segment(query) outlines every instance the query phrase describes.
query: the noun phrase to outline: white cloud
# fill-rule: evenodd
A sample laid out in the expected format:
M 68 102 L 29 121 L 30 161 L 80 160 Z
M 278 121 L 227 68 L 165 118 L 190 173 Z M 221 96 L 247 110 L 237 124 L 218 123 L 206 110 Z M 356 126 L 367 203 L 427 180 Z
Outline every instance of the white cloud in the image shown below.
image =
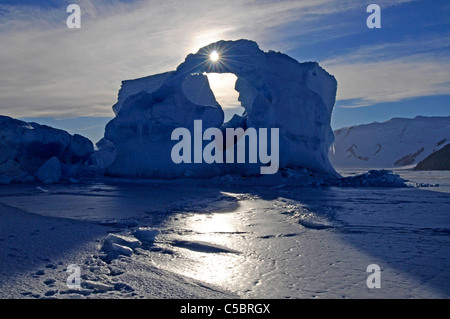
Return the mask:
M 338 88 L 337 99 L 343 101 L 341 107 L 361 107 L 383 102 L 393 102 L 415 97 L 450 94 L 450 62 L 448 58 L 449 50 L 445 48 L 449 38 L 441 38 L 437 39 L 425 39 L 421 42 L 419 41 L 387 44 L 376 46 L 368 46 L 354 52 L 329 61 L 324 61 L 322 64 L 329 72 L 335 76 L 338 82 Z M 409 53 L 409 55 L 402 55 L 402 53 Z
M 79 115 L 106 116 L 112 115 L 111 107 L 115 102 L 121 80 L 144 76 L 174 69 L 188 53 L 197 51 L 200 47 L 220 39 L 235 38 L 269 39 L 267 31 L 273 26 L 286 23 L 294 18 L 294 11 L 316 5 L 309 2 L 294 2 L 258 4 L 254 2 L 230 1 L 147 1 L 128 4 L 114 2 L 114 6 L 106 1 L 96 1 L 94 6 L 92 1 L 85 0 L 81 2 L 82 14 L 82 28 L 78 30 L 67 30 L 64 20 L 68 14 L 57 9 L 45 10 L 30 9 L 26 7 L 4 7 L 12 12 L 3 16 L 0 26 L 0 44 L 1 76 L 0 97 L 1 113 L 16 116 L 75 116 Z
M 0 13 L 0 102 L 1 114 L 17 117 L 22 116 L 113 116 L 111 106 L 115 103 L 120 81 L 172 70 L 183 61 L 188 53 L 195 52 L 201 47 L 217 40 L 247 38 L 257 41 L 262 49 L 287 50 L 292 44 L 284 40 L 291 36 L 323 28 L 322 20 L 329 14 L 339 11 L 351 10 L 361 5 L 360 1 L 341 1 L 338 6 L 333 0 L 281 1 L 200 0 L 184 1 L 173 0 L 159 1 L 140 1 L 129 3 L 102 0 L 98 1 L 82 0 L 82 28 L 78 30 L 68 30 L 65 23 L 68 14 L 61 9 L 32 10 L 26 7 L 8 7 L 0 5 L 0 9 L 10 13 Z M 330 63 L 330 70 L 337 74 L 342 88 L 340 97 L 361 96 L 352 87 L 352 80 L 363 78 L 352 65 Z M 429 74 L 437 67 L 429 64 L 424 73 Z M 368 71 L 375 72 L 377 66 L 364 64 Z M 294 21 L 298 29 L 285 30 Z M 392 5 L 397 2 L 388 0 L 385 5 Z M 383 76 L 379 75 L 377 81 L 384 82 Z M 355 77 L 348 76 L 353 72 Z

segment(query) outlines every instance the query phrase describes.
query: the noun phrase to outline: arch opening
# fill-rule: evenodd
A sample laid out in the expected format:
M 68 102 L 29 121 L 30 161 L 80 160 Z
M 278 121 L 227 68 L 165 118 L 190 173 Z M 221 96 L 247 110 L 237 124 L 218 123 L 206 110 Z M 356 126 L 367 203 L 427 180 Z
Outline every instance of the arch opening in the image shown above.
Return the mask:
M 221 106 L 224 113 L 224 123 L 226 123 L 236 114 L 242 116 L 245 111 L 241 104 L 239 100 L 239 93 L 235 90 L 235 86 L 237 79 L 237 75 L 230 73 L 206 73 L 209 83 L 211 89 L 217 101 Z

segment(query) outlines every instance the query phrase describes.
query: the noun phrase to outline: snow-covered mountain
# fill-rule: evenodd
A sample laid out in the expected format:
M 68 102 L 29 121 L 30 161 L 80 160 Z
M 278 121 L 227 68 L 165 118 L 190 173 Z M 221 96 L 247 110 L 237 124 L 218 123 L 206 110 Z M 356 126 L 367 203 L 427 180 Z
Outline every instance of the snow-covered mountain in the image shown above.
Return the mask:
M 415 165 L 432 153 L 437 151 L 450 142 L 450 117 L 427 117 L 419 116 L 413 119 L 399 118 L 394 118 L 388 121 L 381 123 L 373 123 L 364 125 L 360 125 L 339 129 L 335 131 L 335 142 L 329 153 L 330 162 L 337 168 L 394 168 Z

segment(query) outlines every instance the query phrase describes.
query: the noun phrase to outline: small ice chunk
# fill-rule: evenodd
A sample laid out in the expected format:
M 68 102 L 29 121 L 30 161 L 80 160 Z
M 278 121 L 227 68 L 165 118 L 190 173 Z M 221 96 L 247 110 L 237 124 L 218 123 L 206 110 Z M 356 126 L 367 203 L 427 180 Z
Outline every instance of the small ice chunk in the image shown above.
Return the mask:
M 37 187 L 36 188 L 36 189 L 43 192 L 48 193 L 49 191 L 39 186 Z
M 154 228 L 146 227 L 140 227 L 134 232 L 134 236 L 143 242 L 154 242 L 154 241 L 156 237 L 159 233 L 159 230 Z
M 106 239 L 105 241 L 107 242 L 114 243 L 131 248 L 135 248 L 141 246 L 141 242 L 137 239 L 133 237 L 119 234 L 116 234 L 110 233 Z
M 38 169 L 35 173 L 36 178 L 41 182 L 48 184 L 56 183 L 60 180 L 61 176 L 61 165 L 57 157 L 52 157 L 43 165 Z
M 112 251 L 116 253 L 121 255 L 130 256 L 133 254 L 133 250 L 129 247 L 120 245 L 115 243 L 112 243 L 111 246 L 110 245 Z
M 114 289 L 114 286 L 98 282 L 87 280 L 86 279 L 83 283 L 88 289 L 92 289 L 95 291 L 101 292 L 105 292 L 110 291 Z

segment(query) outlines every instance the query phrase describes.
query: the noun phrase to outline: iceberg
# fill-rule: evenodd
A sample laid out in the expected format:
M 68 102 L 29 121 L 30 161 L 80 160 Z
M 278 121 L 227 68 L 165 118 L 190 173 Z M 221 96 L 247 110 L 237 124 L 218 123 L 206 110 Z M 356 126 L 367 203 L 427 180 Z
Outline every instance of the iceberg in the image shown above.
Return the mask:
M 110 166 L 114 162 L 116 155 L 114 144 L 103 137 L 99 142 L 96 143 L 98 150 L 93 153 L 90 157 L 88 163 L 102 170 L 104 170 Z
M 9 177 L 12 182 L 28 182 L 33 181 L 35 176 L 41 181 L 56 182 L 61 178 L 62 174 L 70 171 L 74 174 L 78 166 L 84 163 L 94 151 L 93 143 L 88 139 L 78 134 L 72 135 L 65 131 L 42 125 L 35 123 L 30 123 L 4 116 L 0 116 L 0 174 Z
M 343 187 L 378 187 L 397 188 L 408 187 L 407 181 L 402 178 L 397 174 L 394 174 L 393 171 L 381 169 L 382 170 L 371 170 L 366 173 L 353 176 L 346 177 L 333 181 L 332 185 Z
M 118 101 L 113 107 L 116 117 L 106 125 L 104 139 L 114 144 L 115 158 L 106 170 L 106 175 L 128 177 L 173 178 L 187 176 L 194 178 L 204 178 L 230 174 L 247 175 L 258 174 L 261 163 L 235 163 L 229 164 L 183 163 L 175 164 L 171 158 L 171 151 L 176 142 L 171 140 L 171 132 L 177 128 L 186 128 L 193 134 L 195 120 L 202 120 L 203 129 L 214 128 L 224 130 L 228 128 L 279 128 L 279 168 L 304 168 L 338 177 L 328 158 L 328 151 L 335 138 L 330 125 L 331 115 L 335 102 L 337 83 L 335 79 L 315 62 L 301 63 L 283 53 L 271 51 L 264 53 L 254 41 L 245 40 L 216 42 L 202 48 L 196 54 L 189 54 L 176 70 L 139 79 L 124 81 L 118 95 Z M 245 111 L 242 117 L 237 116 L 224 124 L 224 113 L 210 88 L 207 73 L 231 73 L 237 76 L 235 88 L 239 94 L 239 100 Z M 214 50 L 220 58 L 215 62 L 208 58 Z M 225 144 L 229 147 L 230 141 L 215 141 Z M 231 140 L 231 147 L 236 147 L 237 142 Z

